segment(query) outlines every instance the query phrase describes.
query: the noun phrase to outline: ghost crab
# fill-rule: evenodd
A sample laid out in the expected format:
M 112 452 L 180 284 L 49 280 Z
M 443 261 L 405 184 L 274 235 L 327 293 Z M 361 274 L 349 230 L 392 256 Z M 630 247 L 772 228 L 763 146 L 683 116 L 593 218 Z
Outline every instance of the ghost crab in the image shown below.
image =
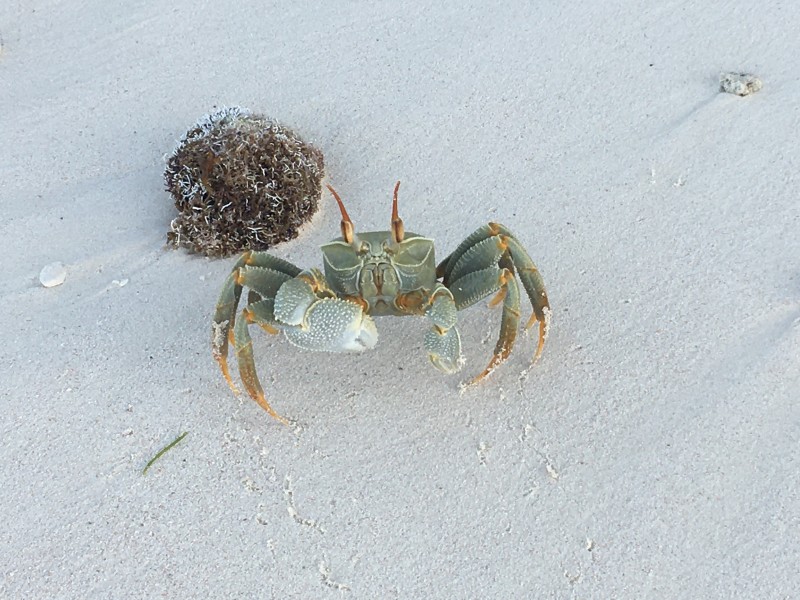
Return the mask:
M 460 337 L 456 326 L 457 312 L 495 293 L 489 305 L 503 304 L 499 337 L 488 366 L 469 383 L 481 381 L 509 356 L 516 338 L 520 315 L 519 279 L 534 309 L 525 329 L 538 322 L 538 342 L 533 362 L 541 355 L 550 324 L 550 309 L 542 277 L 524 248 L 505 226 L 491 222 L 471 234 L 437 266 L 435 262 L 433 240 L 404 230 L 397 208 L 399 181 L 394 188 L 391 230 L 357 234 L 341 199 L 333 188 L 327 185 L 341 211 L 341 236 L 321 247 L 325 274 L 317 269 L 305 270 L 260 250 L 247 252 L 236 262 L 223 287 L 214 315 L 212 351 L 231 389 L 238 394 L 229 372 L 227 361 L 229 344 L 235 349 L 241 379 L 248 394 L 273 417 L 287 423 L 267 402 L 256 371 L 248 326 L 255 323 L 271 334 L 282 332 L 291 343 L 304 349 L 331 352 L 361 351 L 375 347 L 378 335 L 372 316 L 388 315 L 401 316 L 426 316 L 432 324 L 423 341 L 433 366 L 445 373 L 457 372 L 462 365 Z M 243 288 L 249 289 L 247 305 L 236 315 Z

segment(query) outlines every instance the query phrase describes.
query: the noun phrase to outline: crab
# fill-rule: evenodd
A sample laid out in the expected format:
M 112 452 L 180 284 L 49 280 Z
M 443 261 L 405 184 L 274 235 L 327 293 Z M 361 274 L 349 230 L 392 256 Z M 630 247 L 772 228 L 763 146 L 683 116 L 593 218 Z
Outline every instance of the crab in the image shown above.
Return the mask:
M 357 233 L 338 193 L 328 185 L 341 213 L 341 236 L 322 246 L 324 273 L 314 268 L 305 270 L 263 251 L 248 251 L 238 259 L 223 286 L 213 319 L 212 352 L 233 392 L 239 394 L 228 369 L 229 345 L 234 348 L 242 383 L 250 396 L 273 417 L 288 424 L 267 401 L 255 367 L 252 341 L 248 328 L 252 323 L 275 335 L 282 331 L 291 344 L 307 350 L 334 352 L 360 352 L 375 347 L 378 335 L 373 316 L 424 316 L 431 322 L 423 343 L 433 367 L 449 375 L 462 368 L 461 341 L 456 325 L 458 312 L 494 294 L 489 306 L 502 305 L 499 337 L 488 366 L 468 383 L 478 383 L 509 357 L 515 342 L 520 321 L 520 298 L 519 279 L 534 310 L 524 329 L 538 323 L 538 342 L 532 363 L 540 357 L 548 334 L 551 313 L 542 277 L 524 247 L 504 225 L 490 222 L 469 235 L 452 253 L 436 266 L 433 239 L 406 231 L 397 211 L 400 181 L 394 189 L 390 231 Z M 246 306 L 239 312 L 238 308 L 243 289 L 249 289 Z

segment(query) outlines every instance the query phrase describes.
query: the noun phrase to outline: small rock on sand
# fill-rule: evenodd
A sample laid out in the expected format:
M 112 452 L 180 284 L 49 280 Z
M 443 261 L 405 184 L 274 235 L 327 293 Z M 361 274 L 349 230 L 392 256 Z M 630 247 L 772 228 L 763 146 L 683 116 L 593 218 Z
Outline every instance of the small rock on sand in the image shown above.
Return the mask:
M 741 96 L 746 96 L 758 92 L 763 86 L 762 81 L 756 76 L 751 74 L 730 72 L 720 74 L 720 91 Z

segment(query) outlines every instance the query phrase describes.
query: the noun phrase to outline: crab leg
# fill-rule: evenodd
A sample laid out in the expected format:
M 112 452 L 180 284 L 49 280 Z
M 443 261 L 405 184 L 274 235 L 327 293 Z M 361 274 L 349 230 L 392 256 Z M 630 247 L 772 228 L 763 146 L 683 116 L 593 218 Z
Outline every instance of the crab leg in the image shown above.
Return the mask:
M 524 328 L 529 329 L 534 323 L 539 322 L 539 337 L 533 363 L 540 357 L 549 329 L 551 312 L 542 277 L 527 252 L 508 228 L 498 223 L 489 223 L 471 234 L 448 256 L 437 267 L 437 277 L 443 278 L 443 283 L 453 290 L 453 282 L 467 270 L 474 271 L 490 264 L 499 262 L 501 267 L 510 267 L 518 276 L 533 307 L 533 313 Z M 497 254 L 492 249 L 492 239 L 498 240 L 497 247 L 506 249 L 497 261 Z M 479 300 L 481 296 L 477 295 L 463 306 L 459 306 L 459 310 Z M 510 259 L 511 265 L 506 264 Z
M 233 331 L 234 344 L 236 353 L 240 376 L 244 386 L 250 396 L 273 417 L 285 424 L 289 424 L 288 420 L 278 414 L 270 405 L 266 399 L 255 368 L 254 358 L 252 348 L 252 341 L 248 329 L 249 323 L 258 322 L 258 317 L 248 308 L 244 308 L 235 323 Z
M 448 262 L 447 281 L 455 281 L 468 273 L 477 271 L 492 266 L 497 265 L 501 258 L 508 251 L 508 236 L 491 236 L 476 243 L 455 260 Z
M 256 292 L 263 297 L 274 297 L 282 283 L 293 278 L 293 276 L 278 270 L 267 267 L 246 265 L 238 269 L 237 278 L 237 284 L 247 287 Z
M 268 298 L 265 299 L 250 301 L 247 308 L 251 322 L 257 324 L 269 334 L 274 335 L 280 333 L 280 325 L 276 320 L 274 314 L 274 299 Z
M 217 361 L 226 380 L 234 393 L 239 393 L 231 378 L 227 362 L 229 339 L 232 334 L 236 313 L 242 290 L 242 286 L 237 283 L 238 269 L 246 263 L 250 253 L 245 253 L 236 262 L 232 271 L 226 279 L 216 306 L 212 326 L 212 355 Z
M 539 322 L 538 343 L 533 360 L 534 364 L 541 355 L 549 330 L 551 315 L 548 299 L 543 280 L 537 268 L 526 251 L 509 230 L 501 225 L 496 225 L 508 238 L 508 245 L 512 261 L 529 299 L 533 307 L 533 313 L 526 324 L 525 329 L 529 329 L 534 323 Z
M 263 268 L 290 278 L 300 273 L 300 269 L 288 262 L 264 252 L 258 252 L 251 251 L 243 254 L 237 261 L 225 282 L 216 306 L 212 326 L 212 354 L 219 364 L 225 378 L 234 393 L 239 393 L 230 376 L 227 360 L 229 343 L 235 325 L 237 309 L 241 296 L 243 284 L 248 286 L 252 283 L 255 291 L 260 297 L 269 296 L 270 287 L 260 286 L 258 274 L 249 271 L 254 268 Z M 244 280 L 239 272 L 245 268 L 245 275 Z
M 286 275 L 290 278 L 299 274 L 302 270 L 287 261 L 280 259 L 264 252 L 249 251 L 243 254 L 237 261 L 225 282 L 216 307 L 214 321 L 216 323 L 221 323 L 225 320 L 229 320 L 229 327 L 233 326 L 242 289 L 242 285 L 237 280 L 239 276 L 238 271 L 242 268 L 265 268 Z M 257 281 L 254 277 L 253 281 Z
M 493 356 L 486 368 L 469 383 L 477 383 L 490 374 L 493 370 L 507 359 L 513 347 L 519 326 L 520 310 L 520 300 L 519 287 L 513 273 L 507 269 L 503 269 L 499 277 L 501 284 L 500 293 L 491 301 L 490 306 L 494 306 L 502 300 L 503 304 L 499 337 L 495 347 Z
M 451 274 L 453 267 L 463 254 L 478 243 L 487 238 L 497 235 L 500 229 L 492 229 L 491 224 L 483 227 L 476 230 L 460 243 L 458 247 L 437 266 L 436 273 L 437 277 L 444 277 L 446 281 L 452 279 Z
M 451 284 L 450 288 L 454 296 L 458 308 L 462 309 L 497 291 L 495 298 L 490 303 L 491 307 L 503 302 L 500 331 L 492 358 L 484 371 L 470 381 L 469 385 L 475 384 L 487 376 L 498 366 L 507 359 L 513 347 L 518 329 L 520 313 L 520 300 L 519 287 L 511 269 L 494 266 L 465 275 Z
M 246 253 L 247 258 L 246 263 L 249 266 L 269 268 L 286 274 L 292 277 L 296 276 L 303 270 L 295 265 L 287 261 L 272 255 L 264 251 L 250 251 Z

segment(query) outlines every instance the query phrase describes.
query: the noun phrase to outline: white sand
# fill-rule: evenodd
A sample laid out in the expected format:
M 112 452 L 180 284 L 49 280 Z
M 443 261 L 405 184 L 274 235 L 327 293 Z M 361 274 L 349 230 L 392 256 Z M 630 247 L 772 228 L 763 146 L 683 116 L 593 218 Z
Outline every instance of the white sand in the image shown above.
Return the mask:
M 0 514 L 0 598 L 790 598 L 800 586 L 800 216 L 800 82 L 797 72 L 798 3 L 710 2 L 526 3 L 503 9 L 463 3 L 331 3 L 135 2 L 121 11 L 114 3 L 34 0 L 0 3 L 0 242 L 3 327 L 0 331 Z M 387 229 L 394 180 L 402 179 L 401 210 L 407 229 L 435 237 L 441 257 L 486 220 L 498 220 L 515 230 L 545 275 L 555 321 L 542 361 L 521 380 L 535 341 L 524 336 L 511 359 L 478 389 L 459 395 L 458 383 L 482 369 L 495 342 L 498 315 L 482 303 L 460 315 L 467 365 L 458 376 L 444 377 L 427 364 L 422 345 L 424 321 L 381 318 L 379 348 L 360 356 L 315 355 L 257 334 L 258 364 L 275 409 L 300 423 L 295 431 L 278 424 L 251 401 L 232 396 L 210 356 L 210 314 L 232 260 L 213 261 L 163 247 L 173 209 L 162 183 L 163 157 L 194 120 L 219 105 L 242 104 L 280 119 L 324 149 L 329 175 L 360 230 Z M 317 246 L 338 234 L 338 214 L 327 194 L 323 209 L 298 239 L 273 251 L 300 266 L 322 265 Z M 718 75 L 727 71 L 755 73 L 765 82 L 762 91 L 745 98 L 718 93 Z M 46 290 L 37 280 L 42 267 L 57 260 L 69 269 L 64 285 Z M 184 430 L 189 435 L 142 476 L 141 469 L 154 453 Z

